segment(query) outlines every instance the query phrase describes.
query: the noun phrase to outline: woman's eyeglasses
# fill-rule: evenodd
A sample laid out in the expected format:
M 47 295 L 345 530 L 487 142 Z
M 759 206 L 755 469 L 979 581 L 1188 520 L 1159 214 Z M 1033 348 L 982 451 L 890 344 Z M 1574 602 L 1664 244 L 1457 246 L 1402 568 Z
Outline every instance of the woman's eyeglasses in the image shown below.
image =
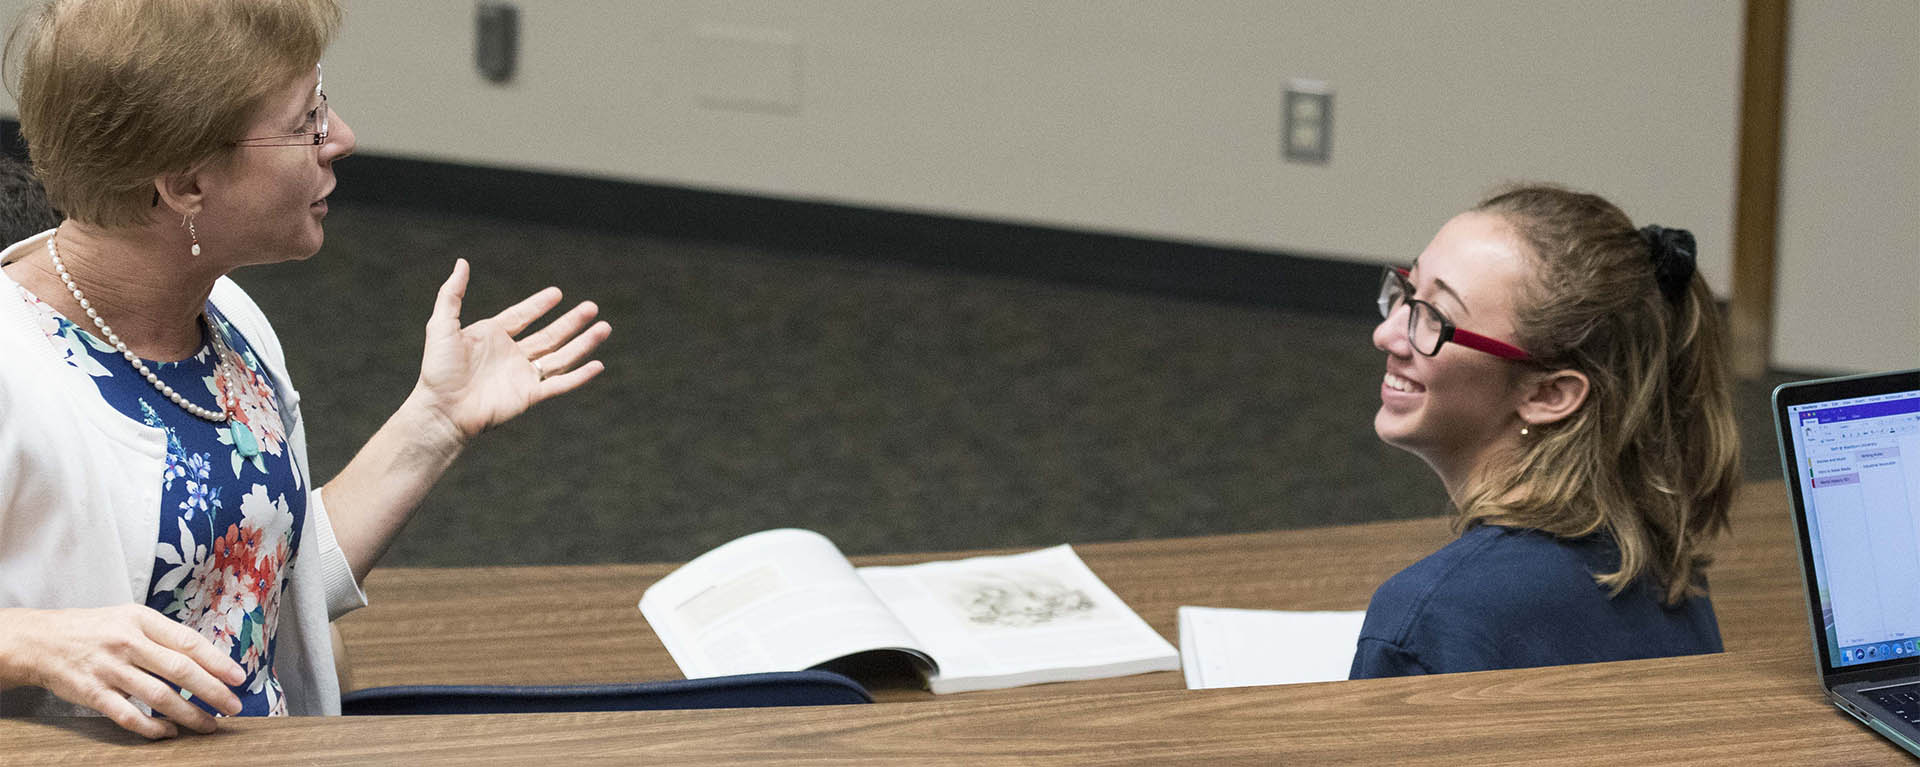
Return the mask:
M 319 100 L 318 105 L 306 115 L 303 129 L 299 132 L 244 138 L 230 142 L 234 146 L 317 146 L 325 144 L 329 135 L 329 117 L 330 111 L 326 94 L 322 88 L 323 80 L 317 76 L 315 93 Z
M 1377 301 L 1382 318 L 1389 318 L 1402 304 L 1410 308 L 1407 335 L 1414 349 L 1423 355 L 1433 356 L 1449 341 L 1465 347 L 1511 360 L 1530 361 L 1532 356 L 1522 349 L 1498 340 L 1457 328 L 1446 316 L 1431 303 L 1411 297 L 1415 290 L 1408 278 L 1410 271 L 1400 267 L 1389 267 L 1384 270 L 1383 282 Z
M 245 138 L 234 141 L 231 145 L 252 147 L 263 146 L 316 146 L 325 144 L 329 134 L 329 111 L 325 93 L 319 92 L 320 104 L 308 113 L 303 130 L 298 132 Z

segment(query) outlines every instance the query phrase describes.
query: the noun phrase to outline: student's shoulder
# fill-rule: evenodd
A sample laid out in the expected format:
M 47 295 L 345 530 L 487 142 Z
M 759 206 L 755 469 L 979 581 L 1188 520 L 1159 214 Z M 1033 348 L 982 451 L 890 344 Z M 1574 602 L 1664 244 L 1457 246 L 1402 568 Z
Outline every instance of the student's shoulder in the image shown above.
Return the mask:
M 1450 543 L 1391 576 L 1376 589 L 1370 601 L 1362 631 L 1362 638 L 1373 638 L 1389 642 L 1400 642 L 1412 633 L 1415 625 L 1423 621 L 1437 597 L 1442 604 L 1453 601 L 1452 594 L 1463 571 L 1470 571 L 1476 562 L 1482 559 L 1481 552 L 1497 541 L 1480 527 L 1470 529 Z
M 1516 609 L 1527 610 L 1567 597 L 1580 598 L 1595 587 L 1584 545 L 1536 531 L 1490 525 L 1475 525 L 1447 545 L 1392 577 L 1377 590 L 1369 610 L 1406 616 L 1398 626 L 1377 626 L 1388 634 L 1404 633 L 1415 621 L 1441 619 L 1448 615 L 1471 614 L 1483 617 Z
M 1441 548 L 1409 566 L 1389 579 L 1387 583 L 1398 588 L 1413 588 L 1428 590 L 1454 583 L 1488 565 L 1505 565 L 1513 554 L 1529 552 L 1538 545 L 1529 535 L 1515 529 L 1488 525 L 1475 525 Z
M 1618 553 L 1610 538 L 1599 534 L 1580 538 L 1562 538 L 1539 530 L 1483 525 L 1473 532 L 1487 542 L 1472 553 L 1477 569 L 1491 574 L 1512 577 L 1529 577 L 1533 582 L 1563 585 L 1571 580 L 1589 584 L 1595 572 L 1609 571 L 1617 567 Z

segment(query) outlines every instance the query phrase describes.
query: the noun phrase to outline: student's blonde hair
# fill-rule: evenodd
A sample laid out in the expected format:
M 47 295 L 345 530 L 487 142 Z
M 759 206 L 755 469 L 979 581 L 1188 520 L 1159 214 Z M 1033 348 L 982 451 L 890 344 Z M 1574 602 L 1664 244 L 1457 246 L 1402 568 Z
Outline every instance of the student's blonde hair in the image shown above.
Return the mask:
M 343 12 L 335 0 L 51 0 L 28 11 L 7 37 L 6 61 L 33 167 L 54 206 L 72 219 L 109 228 L 137 224 L 151 214 L 155 178 L 193 169 L 227 151 L 266 100 L 313 68 L 338 29 Z
M 1619 548 L 1619 570 L 1595 576 L 1616 594 L 1643 577 L 1651 577 L 1668 605 L 1699 593 L 1711 558 L 1705 544 L 1726 529 L 1739 460 L 1725 357 L 1726 330 L 1709 288 L 1693 268 L 1692 235 L 1656 227 L 1637 230 L 1625 212 L 1598 196 L 1540 184 L 1498 191 L 1473 209 L 1503 219 L 1515 232 L 1532 267 L 1515 310 L 1516 340 L 1546 369 L 1577 369 L 1589 378 L 1589 392 L 1581 408 L 1560 422 L 1531 429 L 1518 455 L 1496 462 L 1473 479 L 1457 504 L 1464 520 L 1533 528 L 1566 538 L 1608 533 Z

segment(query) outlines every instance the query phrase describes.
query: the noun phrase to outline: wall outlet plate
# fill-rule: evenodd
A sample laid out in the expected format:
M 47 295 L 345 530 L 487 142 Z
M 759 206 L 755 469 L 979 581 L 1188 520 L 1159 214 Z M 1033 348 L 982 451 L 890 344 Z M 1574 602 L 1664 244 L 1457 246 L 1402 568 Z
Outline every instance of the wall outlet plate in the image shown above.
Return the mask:
M 1281 102 L 1281 130 L 1280 141 L 1282 158 L 1288 161 L 1324 165 L 1330 162 L 1333 93 L 1324 83 L 1317 81 L 1292 80 L 1283 91 Z

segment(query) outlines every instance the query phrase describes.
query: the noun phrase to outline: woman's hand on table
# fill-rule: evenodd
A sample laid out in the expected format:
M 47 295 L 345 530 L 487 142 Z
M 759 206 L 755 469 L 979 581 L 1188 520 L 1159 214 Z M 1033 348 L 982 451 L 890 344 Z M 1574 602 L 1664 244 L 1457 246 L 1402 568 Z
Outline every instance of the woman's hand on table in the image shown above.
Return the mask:
M 66 701 L 98 711 L 125 729 L 155 740 L 178 735 L 176 724 L 204 733 L 217 729 L 216 719 L 176 691 L 175 685 L 226 714 L 238 714 L 242 704 L 228 687 L 243 684 L 246 674 L 238 664 L 195 631 L 143 605 L 129 604 L 109 607 L 42 610 L 21 608 L 0 610 L 0 689 L 25 685 L 41 687 Z M 165 720 L 143 712 L 134 702 L 144 703 Z

